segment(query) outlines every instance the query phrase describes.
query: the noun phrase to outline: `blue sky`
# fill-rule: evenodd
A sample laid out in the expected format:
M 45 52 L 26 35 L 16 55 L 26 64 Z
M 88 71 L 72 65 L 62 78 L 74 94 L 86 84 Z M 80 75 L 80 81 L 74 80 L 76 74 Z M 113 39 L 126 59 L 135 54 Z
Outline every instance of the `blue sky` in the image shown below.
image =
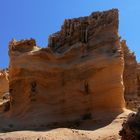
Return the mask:
M 120 12 L 120 18 L 119 33 L 122 38 L 127 40 L 128 45 L 132 51 L 135 51 L 138 61 L 140 61 L 140 48 L 139 50 L 140 42 L 140 0 L 0 0 L 0 68 L 4 68 L 8 66 L 9 62 L 8 51 L 8 43 L 12 38 L 16 38 L 17 40 L 29 38 L 35 38 L 38 45 L 42 47 L 46 47 L 48 42 L 48 36 L 53 33 L 59 30 L 65 18 L 72 18 L 81 16 L 85 16 L 89 15 L 92 11 L 98 11 L 107 10 L 113 8 L 118 8 Z

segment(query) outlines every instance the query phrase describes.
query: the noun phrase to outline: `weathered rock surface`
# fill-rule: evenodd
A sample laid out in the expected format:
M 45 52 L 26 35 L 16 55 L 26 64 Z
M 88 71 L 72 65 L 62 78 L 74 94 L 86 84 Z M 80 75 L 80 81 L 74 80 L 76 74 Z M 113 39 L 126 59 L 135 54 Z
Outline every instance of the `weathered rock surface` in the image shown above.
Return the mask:
M 8 70 L 0 70 L 0 100 L 4 94 L 8 92 L 9 92 L 9 82 L 8 78 L 9 74 L 8 76 Z
M 129 114 L 128 119 L 123 123 L 123 127 L 121 131 L 120 132 L 121 137 L 122 135 L 122 139 L 120 140 L 140 140 L 140 108 L 139 108 L 137 113 L 136 114 L 134 113 Z
M 134 52 L 131 52 L 128 47 L 125 40 L 124 40 L 122 41 L 121 42 L 122 48 L 124 52 L 124 67 L 123 80 L 125 89 L 124 94 L 125 99 L 126 103 L 126 107 L 133 110 L 136 110 L 140 104 L 140 95 L 139 97 L 140 89 L 140 79 L 139 81 L 140 74 L 140 70 L 139 65 L 136 60 L 136 56 L 135 56 Z
M 9 78 L 8 80 L 9 74 L 8 69 L 3 69 L 5 70 L 0 70 L 0 112 L 6 111 L 7 109 L 7 105 L 6 107 L 7 103 L 8 101 L 9 103 L 9 97 L 10 99 L 9 92 Z
M 93 118 L 97 116 L 98 112 L 105 111 L 121 112 L 124 106 L 124 97 L 123 74 L 124 58 L 118 34 L 118 10 L 114 9 L 109 11 L 92 13 L 89 17 L 84 17 L 65 20 L 64 24 L 62 27 L 61 31 L 54 34 L 49 37 L 49 48 L 40 48 L 36 46 L 35 40 L 24 40 L 20 41 L 12 40 L 9 46 L 10 63 L 9 72 L 9 85 L 11 97 L 11 108 L 7 117 L 14 118 L 15 124 L 19 126 L 28 126 L 33 124 L 35 125 L 79 120 Z
M 138 91 L 137 89 L 138 93 L 138 97 L 140 97 L 140 64 L 138 62 L 137 69 L 137 75 L 138 87 Z

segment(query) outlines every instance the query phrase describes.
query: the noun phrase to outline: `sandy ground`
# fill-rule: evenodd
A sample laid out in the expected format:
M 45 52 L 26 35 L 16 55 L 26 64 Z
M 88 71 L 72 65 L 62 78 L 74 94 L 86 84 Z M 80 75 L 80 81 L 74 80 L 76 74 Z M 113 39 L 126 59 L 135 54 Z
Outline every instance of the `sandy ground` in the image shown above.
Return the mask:
M 0 140 L 120 140 L 120 138 L 118 134 L 121 129 L 122 125 L 122 122 L 126 119 L 127 115 L 132 111 L 126 110 L 121 114 L 120 114 L 113 120 L 106 119 L 102 120 L 87 120 L 83 122 L 80 124 L 80 128 L 75 129 L 69 128 L 58 128 L 45 131 L 28 131 L 30 130 L 22 131 L 17 131 L 4 133 L 0 133 Z M 104 118 L 103 117 L 105 118 L 104 114 L 101 115 L 104 115 L 100 117 Z M 109 116 L 108 117 L 109 119 Z

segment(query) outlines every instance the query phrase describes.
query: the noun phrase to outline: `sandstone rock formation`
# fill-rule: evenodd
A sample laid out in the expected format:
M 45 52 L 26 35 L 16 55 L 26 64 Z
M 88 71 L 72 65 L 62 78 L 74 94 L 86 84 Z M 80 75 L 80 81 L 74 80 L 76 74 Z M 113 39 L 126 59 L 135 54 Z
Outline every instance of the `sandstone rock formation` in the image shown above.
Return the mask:
M 3 69 L 5 70 L 0 70 L 0 112 L 7 111 L 8 110 L 9 98 L 10 98 L 9 93 L 9 81 L 8 77 L 9 77 L 8 69 Z
M 137 89 L 138 93 L 138 97 L 140 98 L 140 64 L 138 64 L 137 67 L 137 77 L 138 87 L 138 91 Z
M 121 112 L 124 106 L 124 97 L 123 74 L 124 58 L 119 36 L 118 35 L 118 10 L 115 9 L 103 12 L 96 12 L 87 17 L 78 18 L 65 20 L 64 24 L 62 27 L 61 31 L 54 34 L 49 37 L 49 48 L 41 48 L 37 47 L 34 39 L 18 41 L 12 40 L 9 45 L 10 64 L 9 71 L 9 89 L 11 96 L 11 106 L 8 117 L 9 116 L 15 120 L 17 125 L 25 126 L 33 124 L 43 124 L 72 121 L 93 118 L 101 111 L 114 111 Z
M 134 52 L 131 52 L 128 47 L 125 40 L 124 40 L 122 41 L 121 42 L 121 43 L 124 55 L 124 68 L 123 79 L 125 90 L 124 95 L 126 103 L 126 107 L 133 110 L 136 110 L 137 108 L 140 104 L 140 100 L 139 96 L 140 90 L 140 82 L 139 78 L 140 74 L 140 70 L 139 65 L 136 60 L 136 56 L 135 56 Z
M 5 70 L 0 70 L 0 100 L 4 94 L 8 92 L 9 92 L 9 87 L 8 74 L 8 70 L 7 69 Z
M 123 127 L 121 131 L 120 132 L 121 137 L 122 135 L 122 139 L 120 140 L 140 140 L 140 108 L 139 108 L 137 113 L 136 114 L 134 113 L 129 114 L 128 119 L 123 123 Z

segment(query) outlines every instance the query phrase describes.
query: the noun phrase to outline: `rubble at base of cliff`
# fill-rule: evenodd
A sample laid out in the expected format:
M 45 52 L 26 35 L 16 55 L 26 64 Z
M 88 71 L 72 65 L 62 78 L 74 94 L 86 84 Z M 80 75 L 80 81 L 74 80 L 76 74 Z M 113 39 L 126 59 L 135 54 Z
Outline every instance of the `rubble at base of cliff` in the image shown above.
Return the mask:
M 129 114 L 129 115 L 126 121 L 124 121 L 122 127 L 123 127 L 119 134 L 121 134 L 119 135 L 123 138 L 120 140 L 139 140 L 140 138 L 140 108 L 138 108 L 138 112 L 137 113 L 133 113 Z

